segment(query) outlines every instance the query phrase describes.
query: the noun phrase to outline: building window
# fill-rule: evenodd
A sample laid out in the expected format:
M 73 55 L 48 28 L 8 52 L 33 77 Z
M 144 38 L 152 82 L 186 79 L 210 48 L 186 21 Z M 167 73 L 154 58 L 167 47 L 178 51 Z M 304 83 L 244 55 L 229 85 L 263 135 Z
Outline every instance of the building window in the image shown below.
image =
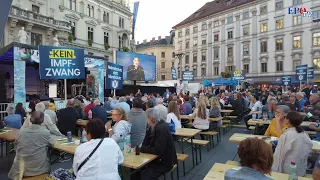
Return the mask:
M 68 0 L 68 8 L 71 10 L 76 11 L 76 0 Z
M 104 43 L 108 44 L 109 46 L 109 34 L 106 32 L 104 32 Z
M 165 52 L 161 52 L 161 58 L 165 58 Z
M 88 4 L 87 9 L 88 16 L 93 17 L 94 17 L 94 7 L 89 5 Z
M 228 18 L 227 16 L 227 23 L 229 24 L 233 23 L 233 16 L 229 16 Z
M 299 34 L 298 36 L 294 36 L 293 39 L 293 47 L 294 49 L 301 48 L 301 37 Z
M 283 39 L 276 39 L 276 51 L 283 51 Z
M 194 77 L 197 77 L 197 68 L 195 68 L 193 69 Z
M 206 43 L 206 39 L 202 39 L 202 45 L 205 45 Z
M 178 37 L 182 37 L 182 32 L 180 32 L 182 31 L 178 32 Z
M 267 47 L 267 41 L 262 41 L 260 44 L 260 49 L 261 53 L 266 53 L 268 48 Z
M 219 34 L 215 34 L 214 37 L 214 41 L 216 41 L 214 42 L 219 41 Z
M 198 31 L 198 26 L 194 26 L 193 29 L 193 33 L 197 33 Z
M 189 55 L 186 55 L 185 58 L 185 63 L 188 64 L 189 64 Z
M 243 19 L 248 19 L 249 17 L 249 11 L 245 11 L 247 12 L 243 12 Z
M 248 36 L 249 34 L 249 27 L 244 27 L 243 30 L 243 36 Z
M 121 46 L 122 40 L 121 36 L 119 36 L 119 49 L 121 49 Z
M 197 63 L 197 53 L 194 53 L 193 56 L 193 63 Z
M 181 50 L 182 48 L 182 42 L 179 42 L 178 45 L 178 49 Z
M 294 16 L 293 19 L 293 23 L 294 25 L 298 25 L 302 24 L 302 16 L 300 15 L 296 15 L 298 16 Z
M 161 62 L 161 68 L 164 69 L 165 67 L 165 62 Z
M 161 73 L 161 80 L 165 80 L 165 73 Z
M 214 59 L 219 59 L 219 48 L 214 48 Z
M 207 30 L 207 25 L 208 24 L 204 23 L 202 25 L 202 30 Z
M 276 20 L 276 29 L 283 29 L 284 24 L 283 19 L 280 19 Z
M 40 7 L 35 5 L 32 5 L 32 12 L 39 14 L 40 10 Z
M 301 60 L 293 60 L 293 69 L 296 70 L 296 66 L 302 65 L 301 64 Z
M 227 72 L 233 72 L 234 68 L 234 66 L 227 66 Z
M 94 17 L 94 6 L 91 6 L 91 17 Z
M 201 55 L 201 57 L 202 61 L 206 61 L 206 51 L 203 51 Z
M 188 41 L 187 40 L 185 47 L 187 50 L 189 47 L 190 42 Z
M 124 28 L 124 19 L 122 17 L 122 28 Z
M 31 45 L 36 46 L 42 45 L 42 35 L 40 34 L 35 33 L 31 32 Z
M 227 56 L 229 57 L 233 57 L 233 47 L 228 47 L 227 52 Z
M 228 31 L 228 39 L 232 39 L 233 37 L 233 31 Z
M 293 6 L 299 5 L 302 4 L 302 0 L 293 0 Z
M 319 46 L 320 44 L 320 32 L 316 33 L 313 33 L 313 46 Z
M 71 32 L 74 38 L 75 36 L 76 38 L 76 32 L 75 34 L 76 29 L 75 31 L 76 27 L 76 26 L 75 22 L 70 22 L 72 21 L 69 22 L 71 27 Z
M 267 13 L 267 6 L 264 6 L 260 7 L 260 15 L 268 14 Z
M 243 55 L 249 55 L 249 44 L 244 44 L 243 47 Z
M 172 58 L 175 58 L 175 52 L 172 52 Z
M 246 72 L 248 73 L 249 71 L 249 64 L 245 64 L 244 63 L 243 68 L 245 71 Z
M 185 34 L 188 35 L 190 34 L 190 29 L 186 29 Z
M 194 38 L 193 41 L 193 46 L 196 47 L 198 43 L 198 39 L 196 38 Z
M 105 12 L 103 14 L 103 21 L 107 23 L 109 23 L 109 13 Z
M 124 19 L 120 17 L 119 18 L 119 26 L 120 28 L 124 28 Z
M 174 67 L 174 62 L 172 62 L 172 67 Z
M 278 11 L 282 10 L 283 8 L 283 1 L 279 1 L 275 3 L 275 10 Z
M 93 28 L 92 27 L 88 27 L 88 40 L 94 41 L 93 40 Z
M 267 63 L 261 63 L 261 71 L 262 73 L 266 73 L 267 71 Z
M 316 21 L 320 19 L 320 10 L 316 11 L 313 11 L 312 13 L 313 17 L 313 21 Z
M 267 23 L 261 23 L 260 26 L 260 31 L 262 32 L 266 32 L 267 30 Z
M 219 67 L 216 67 L 215 65 L 214 70 L 214 75 L 217 75 L 215 76 L 219 75 Z
M 282 72 L 283 70 L 283 61 L 277 61 L 276 64 L 276 71 L 278 72 Z
M 320 58 L 314 58 L 313 61 L 313 65 L 314 69 L 320 69 Z
M 214 22 L 214 27 L 218 27 L 219 25 L 219 21 L 217 20 L 215 21 Z
M 206 76 L 206 68 L 201 68 L 201 76 Z

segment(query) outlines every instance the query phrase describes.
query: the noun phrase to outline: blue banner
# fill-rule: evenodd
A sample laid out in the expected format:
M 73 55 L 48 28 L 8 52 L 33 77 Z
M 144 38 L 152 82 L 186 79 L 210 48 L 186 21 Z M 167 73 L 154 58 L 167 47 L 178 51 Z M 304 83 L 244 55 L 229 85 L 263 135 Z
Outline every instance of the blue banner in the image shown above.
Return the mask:
M 26 50 L 25 48 L 15 47 L 14 48 L 14 104 L 21 103 L 25 103 L 26 101 L 25 74 L 26 76 L 26 64 L 25 57 L 28 56 L 29 58 L 29 55 L 27 55 Z
M 291 85 L 291 76 L 283 76 L 282 79 L 282 84 L 286 86 Z
M 104 69 L 98 69 L 98 77 L 99 89 L 98 93 L 99 91 L 99 98 L 101 103 L 104 103 L 104 76 L 105 72 L 104 74 Z
M 42 46 L 40 46 L 39 49 L 40 64 L 39 67 L 40 75 L 40 79 L 84 79 L 85 77 L 84 53 L 84 50 L 75 48 L 67 47 Z
M 8 18 L 8 14 L 9 15 L 12 3 L 13 0 L 3 0 L 5 1 L 1 1 L 0 12 L 0 42 L 4 40 L 3 39 L 4 30 L 6 26 Z
M 307 78 L 309 79 L 313 79 L 314 77 L 314 68 L 312 67 L 308 67 L 307 72 Z
M 108 62 L 107 62 L 106 85 L 106 89 L 122 89 L 123 73 L 123 66 L 116 64 Z
M 173 67 L 171 68 L 172 76 L 172 80 L 177 80 L 177 73 L 175 68 Z
M 136 38 L 135 37 L 135 28 L 137 17 L 139 6 L 139 2 L 135 2 L 134 4 L 133 13 L 132 28 L 132 39 Z
M 193 81 L 194 79 L 194 75 L 193 71 L 183 71 L 182 74 L 182 80 L 185 81 Z
M 246 73 L 245 70 L 236 70 L 238 71 L 234 71 L 232 74 L 232 79 L 235 80 L 240 81 L 241 80 L 245 80 Z
M 306 81 L 307 79 L 307 70 L 308 66 L 306 65 L 298 65 L 300 66 L 296 66 L 296 79 L 300 81 Z

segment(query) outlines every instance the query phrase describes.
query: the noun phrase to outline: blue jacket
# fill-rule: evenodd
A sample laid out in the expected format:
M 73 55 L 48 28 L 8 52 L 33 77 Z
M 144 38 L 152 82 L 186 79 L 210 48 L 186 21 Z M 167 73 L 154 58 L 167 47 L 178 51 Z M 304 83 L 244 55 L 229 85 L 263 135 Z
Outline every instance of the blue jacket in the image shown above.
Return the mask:
M 22 119 L 20 115 L 18 114 L 11 114 L 5 117 L 4 118 L 4 122 L 6 123 L 7 127 L 19 129 L 22 127 Z
M 170 92 L 167 93 L 166 91 L 163 95 L 163 98 L 166 99 L 167 99 L 167 98 L 168 93 L 170 97 L 172 93 Z
M 95 107 L 91 109 L 92 113 L 92 118 L 98 118 L 104 122 L 105 124 L 107 121 L 107 113 L 105 109 L 101 106 L 95 106 Z
M 303 99 L 302 99 L 298 101 L 298 112 L 302 112 L 302 109 L 305 105 L 306 101 Z
M 190 102 L 186 102 L 183 104 L 186 108 L 186 114 L 188 115 L 193 113 L 192 108 L 192 106 Z

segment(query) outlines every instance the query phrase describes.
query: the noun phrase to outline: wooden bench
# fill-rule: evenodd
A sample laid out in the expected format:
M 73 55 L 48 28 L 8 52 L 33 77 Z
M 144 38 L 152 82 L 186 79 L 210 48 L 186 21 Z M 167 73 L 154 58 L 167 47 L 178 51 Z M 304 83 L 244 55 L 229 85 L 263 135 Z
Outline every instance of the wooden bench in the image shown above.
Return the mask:
M 313 179 L 313 175 L 311 174 L 305 174 L 305 176 L 302 176 L 308 178 Z
M 30 177 L 24 177 L 21 179 L 26 180 L 44 180 L 50 175 L 48 174 L 41 174 L 41 175 Z
M 233 161 L 229 160 L 225 163 L 229 165 L 239 166 L 239 163 L 237 161 Z
M 208 151 L 213 148 L 214 148 L 214 142 L 213 137 L 216 136 L 217 138 L 217 145 L 219 141 L 219 133 L 215 131 L 204 131 L 206 132 L 202 132 L 198 133 L 204 135 L 209 142 Z
M 307 134 L 312 135 L 316 135 L 316 131 L 306 131 Z
M 256 127 L 254 126 L 250 126 L 249 129 L 251 130 L 255 130 Z
M 201 161 L 197 162 L 198 157 L 197 153 L 194 155 L 196 155 L 196 162 L 197 166 L 200 162 L 201 164 L 202 159 L 202 155 L 201 148 L 203 146 L 205 146 L 209 144 L 209 141 L 206 140 L 192 139 L 193 144 L 196 151 L 197 152 L 197 150 L 199 150 L 200 160 Z M 190 139 L 186 141 L 189 143 L 191 143 L 191 139 Z
M 176 154 L 177 156 L 177 160 L 182 162 L 183 163 L 183 167 L 184 177 L 186 173 L 185 168 L 185 161 L 188 157 L 190 155 L 186 154 L 182 154 L 178 153 Z M 179 169 L 178 170 L 179 172 Z
M 226 125 L 223 125 L 219 127 L 222 129 L 223 134 L 226 134 L 226 130 L 227 126 Z
M 171 175 L 171 180 L 175 179 L 173 177 L 173 172 L 176 168 L 177 169 L 177 179 L 179 180 L 179 170 L 177 168 L 178 167 L 176 163 L 168 173 L 172 174 Z M 166 180 L 166 174 L 163 175 L 164 179 L 165 180 Z

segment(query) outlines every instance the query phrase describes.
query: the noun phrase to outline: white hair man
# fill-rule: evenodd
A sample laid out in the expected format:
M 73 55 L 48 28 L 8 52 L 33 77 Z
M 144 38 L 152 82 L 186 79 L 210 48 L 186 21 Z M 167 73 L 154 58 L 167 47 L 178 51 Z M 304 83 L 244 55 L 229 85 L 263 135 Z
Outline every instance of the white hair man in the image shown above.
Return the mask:
M 50 102 L 47 101 L 43 102 L 43 103 L 45 107 L 45 109 L 44 114 L 48 114 L 46 115 L 50 116 L 51 120 L 53 124 L 56 124 L 57 120 L 57 116 L 55 112 L 49 109 L 49 103 Z
M 55 124 L 54 125 L 49 115 L 45 114 L 44 115 L 44 122 L 43 120 L 42 126 L 44 126 L 49 130 L 52 135 L 59 136 L 63 136 Z M 45 106 L 43 102 L 41 102 L 37 104 L 36 103 L 35 110 L 43 113 L 45 110 Z M 31 121 L 29 116 L 25 121 L 23 125 L 24 128 L 31 127 L 32 125 Z
M 298 105 L 298 112 L 302 112 L 304 107 L 306 103 L 306 100 L 304 98 L 305 96 L 303 92 L 298 92 L 297 94 L 296 92 L 296 97 Z
M 156 106 L 153 108 L 156 110 L 160 113 L 160 119 L 164 121 L 166 121 L 168 112 L 167 106 L 166 108 L 163 104 L 163 100 L 162 98 L 158 98 L 156 101 Z
M 114 105 L 113 109 L 117 108 L 121 108 L 128 114 L 130 110 L 130 105 L 125 101 L 127 101 L 126 97 L 120 97 L 119 99 L 119 103 L 118 103 L 115 105 Z

